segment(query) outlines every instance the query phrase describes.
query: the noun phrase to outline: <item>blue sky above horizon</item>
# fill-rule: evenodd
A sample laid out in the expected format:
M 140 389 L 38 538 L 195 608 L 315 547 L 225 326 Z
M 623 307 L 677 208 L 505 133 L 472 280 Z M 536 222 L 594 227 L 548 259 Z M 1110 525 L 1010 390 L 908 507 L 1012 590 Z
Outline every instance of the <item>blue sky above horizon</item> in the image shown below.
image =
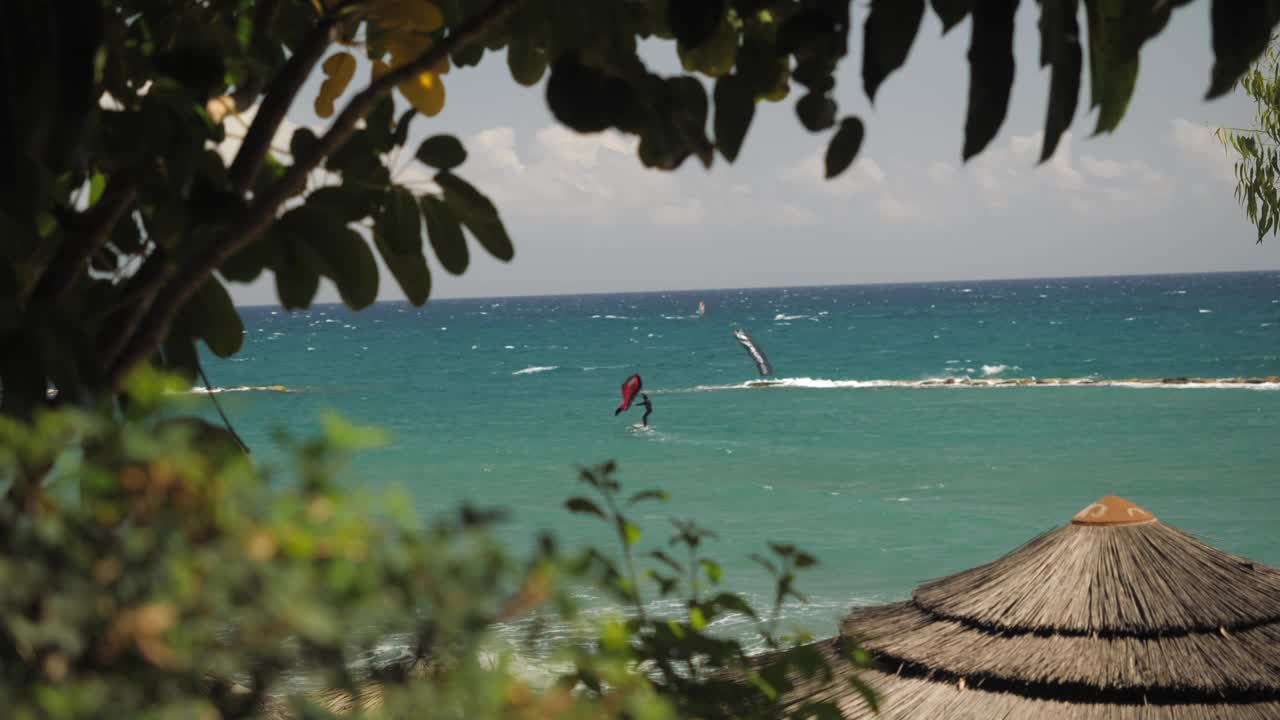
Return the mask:
M 494 261 L 473 244 L 468 272 L 455 278 L 433 263 L 433 298 L 633 291 L 1280 269 L 1280 241 L 1255 242 L 1255 233 L 1234 200 L 1231 162 L 1211 133 L 1214 127 L 1249 125 L 1253 107 L 1239 94 L 1204 103 L 1211 61 L 1208 1 L 1175 10 L 1168 28 L 1145 47 L 1135 95 L 1117 131 L 1094 138 L 1086 75 L 1075 121 L 1051 160 L 1037 166 L 1049 71 L 1038 68 L 1037 5 L 1023 2 L 1017 17 L 1015 85 L 1006 121 L 986 152 L 964 164 L 960 160 L 967 89 L 968 20 L 942 36 L 940 23 L 928 13 L 904 67 L 886 79 L 873 108 L 862 94 L 859 61 L 865 8 L 856 2 L 850 54 L 837 77 L 841 113 L 861 116 L 868 132 L 857 162 L 836 181 L 822 180 L 822 156 L 831 133 L 807 133 L 794 117 L 794 99 L 760 105 L 740 157 L 732 166 L 720 158 L 708 172 L 693 159 L 672 173 L 644 169 L 635 154 L 635 139 L 614 133 L 578 135 L 556 124 L 545 104 L 542 86 L 524 89 L 509 78 L 503 53 L 487 53 L 480 67 L 455 69 L 445 76 L 448 103 L 437 118 L 416 118 L 410 148 L 427 135 L 448 131 L 462 138 L 471 156 L 459 171 L 496 201 L 517 249 L 511 263 Z M 270 273 L 250 285 L 230 284 L 239 304 L 275 303 Z M 289 115 L 289 126 L 325 127 L 310 109 L 319 81 L 313 77 Z M 673 45 L 655 42 L 644 50 L 653 67 L 665 73 L 679 70 Z M 428 173 L 406 160 L 396 160 L 397 177 L 419 190 L 429 186 Z M 384 268 L 379 301 L 404 298 Z M 326 281 L 316 302 L 336 302 L 337 294 Z

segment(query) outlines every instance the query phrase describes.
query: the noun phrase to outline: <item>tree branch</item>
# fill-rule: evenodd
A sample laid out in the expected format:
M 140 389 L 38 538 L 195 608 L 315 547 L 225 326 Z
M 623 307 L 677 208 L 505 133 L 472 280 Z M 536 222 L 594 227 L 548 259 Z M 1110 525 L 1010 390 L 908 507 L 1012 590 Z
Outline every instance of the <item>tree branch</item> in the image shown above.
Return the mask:
M 259 107 L 228 172 L 228 176 L 234 190 L 241 196 L 247 191 L 264 160 L 274 136 L 302 86 L 331 43 L 333 30 L 337 23 L 334 18 L 326 17 L 321 20 L 306 38 L 299 49 L 288 60 L 272 83 Z
M 325 158 L 340 148 L 354 134 L 356 126 L 395 85 L 410 79 L 442 62 L 453 52 L 474 43 L 495 27 L 520 0 L 493 0 L 488 7 L 466 21 L 437 44 L 410 62 L 385 74 L 352 98 L 327 131 L 307 152 L 299 154 L 284 176 L 259 197 L 228 233 L 223 242 L 213 244 L 198 253 L 185 265 L 165 291 L 158 295 L 136 333 L 131 336 L 120 352 L 106 356 L 107 381 L 113 388 L 129 369 L 146 358 L 158 348 L 179 310 L 223 262 L 258 239 L 275 220 L 278 207 L 305 185 L 306 178 Z
M 106 242 L 112 230 L 124 215 L 136 196 L 138 181 L 137 173 L 125 170 L 115 175 L 108 183 L 99 202 L 81 215 L 79 231 L 75 233 L 64 242 L 41 277 L 32 295 L 33 300 L 40 302 L 60 300 L 71 287 L 84 266 Z

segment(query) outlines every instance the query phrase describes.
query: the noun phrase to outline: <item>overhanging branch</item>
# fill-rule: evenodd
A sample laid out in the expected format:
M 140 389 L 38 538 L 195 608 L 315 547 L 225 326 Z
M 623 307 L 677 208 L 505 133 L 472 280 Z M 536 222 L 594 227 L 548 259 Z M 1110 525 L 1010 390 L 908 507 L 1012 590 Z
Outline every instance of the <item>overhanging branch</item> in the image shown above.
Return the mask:
M 337 21 L 328 17 L 321 20 L 285 64 L 280 73 L 272 83 L 259 107 L 228 172 L 229 179 L 234 190 L 242 195 L 247 191 L 265 159 L 273 139 L 300 89 L 332 41 L 332 33 Z
M 32 295 L 35 302 L 58 302 L 73 285 L 75 279 L 93 256 L 107 241 L 111 232 L 131 205 L 136 195 L 138 183 L 137 173 L 125 170 L 117 174 L 108 182 L 98 203 L 83 213 L 78 224 L 78 230 L 66 239 L 41 277 Z
M 144 319 L 119 352 L 106 356 L 107 380 L 114 387 L 127 371 L 157 349 L 180 309 L 223 262 L 258 239 L 274 221 L 279 207 L 303 186 L 309 173 L 350 139 L 357 125 L 394 86 L 412 78 L 446 60 L 450 54 L 477 41 L 490 31 L 521 0 L 494 0 L 489 6 L 462 24 L 437 44 L 410 62 L 386 73 L 352 98 L 327 131 L 307 152 L 299 154 L 283 176 L 254 201 L 244 216 L 227 234 L 223 242 L 213 244 L 195 255 L 157 295 Z

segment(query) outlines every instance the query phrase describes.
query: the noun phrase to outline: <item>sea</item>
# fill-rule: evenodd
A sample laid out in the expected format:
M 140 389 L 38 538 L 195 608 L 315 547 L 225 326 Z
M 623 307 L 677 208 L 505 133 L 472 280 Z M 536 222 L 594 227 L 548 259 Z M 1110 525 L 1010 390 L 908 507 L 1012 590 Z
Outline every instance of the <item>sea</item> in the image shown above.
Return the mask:
M 625 491 L 664 489 L 672 501 L 635 506 L 641 552 L 667 548 L 673 519 L 693 519 L 716 534 L 704 550 L 725 568 L 721 584 L 768 608 L 773 581 L 749 556 L 769 553 L 768 542 L 795 544 L 818 560 L 796 580 L 807 601 L 784 606 L 781 629 L 829 637 L 852 606 L 906 599 L 919 583 L 995 560 L 1109 493 L 1134 501 L 1165 521 L 1232 553 L 1280 567 L 1280 272 L 1075 278 L 435 300 L 420 308 L 400 302 L 380 303 L 357 313 L 333 304 L 290 313 L 277 307 L 242 307 L 247 334 L 240 354 L 228 360 L 205 358 L 215 397 L 261 464 L 285 461 L 272 433 L 317 434 L 325 410 L 389 431 L 390 446 L 356 456 L 344 480 L 365 494 L 400 489 L 424 519 L 445 516 L 464 502 L 509 512 L 498 532 L 518 556 L 542 531 L 552 531 L 566 548 L 617 545 L 609 529 L 592 517 L 568 513 L 563 501 L 588 490 L 578 479 L 578 468 L 614 459 Z M 641 408 L 614 415 L 623 381 L 638 372 L 653 405 L 649 429 L 637 429 Z M 732 334 L 745 329 L 773 364 L 772 385 L 760 387 L 757 367 Z M 658 612 L 679 609 L 648 585 L 646 598 Z M 723 630 L 751 642 L 751 626 L 733 619 Z M 210 398 L 197 394 L 186 402 L 214 418 Z

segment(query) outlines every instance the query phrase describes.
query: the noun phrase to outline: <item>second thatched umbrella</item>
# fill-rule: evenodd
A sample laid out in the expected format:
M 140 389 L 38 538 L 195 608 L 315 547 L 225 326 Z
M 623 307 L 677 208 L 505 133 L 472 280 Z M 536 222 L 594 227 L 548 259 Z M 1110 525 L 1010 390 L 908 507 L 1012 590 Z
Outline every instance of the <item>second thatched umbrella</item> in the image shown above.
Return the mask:
M 844 638 L 857 638 L 874 657 L 874 667 L 860 676 L 883 694 L 882 718 L 1280 718 L 1280 571 L 1221 551 L 1157 520 L 1149 511 L 1110 495 L 1080 511 L 1068 525 L 1041 536 L 995 562 L 919 586 L 910 601 L 855 610 L 842 625 L 840 638 L 819 644 L 822 651 L 834 658 Z M 837 699 L 846 718 L 872 717 L 872 711 L 843 682 L 802 684 L 791 695 L 797 705 L 812 698 Z

